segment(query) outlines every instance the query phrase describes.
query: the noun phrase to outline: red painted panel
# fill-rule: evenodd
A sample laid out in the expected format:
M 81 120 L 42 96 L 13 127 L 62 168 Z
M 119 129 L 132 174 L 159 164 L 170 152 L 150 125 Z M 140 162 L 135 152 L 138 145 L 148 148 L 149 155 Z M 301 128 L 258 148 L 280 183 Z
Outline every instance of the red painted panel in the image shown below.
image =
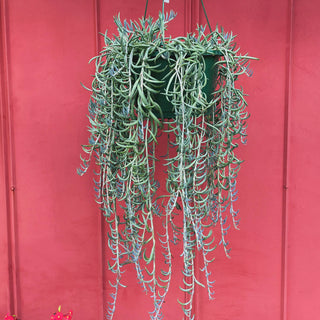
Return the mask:
M 200 320 L 215 319 L 279 319 L 281 308 L 281 274 L 282 228 L 283 131 L 285 103 L 288 2 L 244 0 L 223 2 L 215 1 L 205 1 L 210 21 L 213 26 L 217 24 L 237 35 L 236 41 L 241 48 L 240 52 L 259 57 L 261 61 L 251 63 L 254 73 L 251 79 L 243 77 L 241 83 L 248 94 L 248 109 L 251 114 L 248 130 L 248 145 L 240 148 L 241 159 L 245 159 L 238 180 L 239 198 L 237 206 L 240 210 L 240 231 L 230 232 L 231 260 L 226 259 L 223 255 L 221 248 L 217 248 L 217 257 L 214 267 L 214 276 L 216 280 L 216 300 L 212 303 L 207 302 L 205 290 L 199 290 Z M 206 23 L 203 13 L 200 22 Z
M 319 36 L 320 22 L 319 17 L 320 3 L 316 1 L 307 1 L 295 0 L 294 5 L 294 13 L 292 71 L 292 88 L 290 116 L 289 139 L 290 143 L 289 156 L 288 213 L 288 319 L 318 319 L 320 311 L 320 284 L 319 271 L 320 267 L 319 242 L 320 238 L 319 227 L 320 220 L 319 215 L 319 201 L 320 196 L 319 185 L 319 173 L 320 169 L 319 158 L 320 154 L 319 147 L 320 128 L 319 123 L 319 108 L 320 94 L 319 89 L 320 75 L 319 51 L 320 47 Z
M 2 1 L 0 4 L 0 255 L 1 259 L 0 270 L 0 315 L 9 312 L 14 312 L 16 305 L 16 289 L 15 282 L 16 278 L 15 251 L 14 195 L 13 167 L 12 169 L 13 159 L 11 142 L 11 118 L 8 81 L 8 61 L 7 32 L 8 28 L 6 18 L 6 4 Z
M 13 118 L 17 184 L 16 189 L 17 198 L 19 273 L 20 308 L 18 316 L 24 319 L 48 319 L 51 313 L 57 310 L 58 305 L 62 303 L 63 309 L 74 309 L 76 318 L 102 318 L 102 309 L 100 216 L 96 213 L 92 190 L 89 177 L 82 179 L 76 174 L 76 169 L 79 164 L 79 147 L 87 137 L 85 116 L 87 104 L 86 94 L 79 82 L 85 80 L 90 71 L 86 61 L 94 54 L 94 6 L 92 0 L 72 1 L 59 0 L 54 2 L 37 0 L 27 1 L 8 1 L 10 83 Z

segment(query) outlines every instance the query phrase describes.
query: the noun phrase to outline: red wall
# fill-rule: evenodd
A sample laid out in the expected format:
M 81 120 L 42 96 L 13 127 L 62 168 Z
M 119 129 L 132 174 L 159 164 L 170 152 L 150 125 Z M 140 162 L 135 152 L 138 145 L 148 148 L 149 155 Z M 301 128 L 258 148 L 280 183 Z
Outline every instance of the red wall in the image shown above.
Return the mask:
M 91 70 L 88 65 L 88 58 L 95 54 L 95 39 L 94 8 L 92 1 L 33 1 L 1 1 L 1 20 L 6 19 L 6 31 L 1 34 L 3 43 L 6 36 L 7 61 L 2 60 L 1 63 L 7 63 L 8 73 L 8 81 L 3 81 L 3 92 L 8 92 L 8 98 L 2 107 L 12 116 L 1 120 L 7 124 L 5 142 L 13 144 L 11 155 L 5 149 L 1 154 L 13 168 L 14 174 L 8 177 L 6 188 L 10 198 L 14 194 L 13 205 L 8 211 L 1 207 L 1 216 L 7 213 L 14 223 L 12 227 L 14 234 L 12 241 L 15 245 L 11 259 L 14 267 L 12 278 L 17 274 L 17 280 L 12 289 L 11 302 L 4 296 L 0 296 L 0 302 L 5 301 L 5 305 L 1 306 L 0 317 L 9 310 L 10 304 L 21 319 L 48 319 L 51 312 L 56 311 L 59 304 L 66 308 L 73 308 L 79 318 L 91 315 L 102 318 L 102 288 L 100 215 L 94 210 L 95 206 L 90 177 L 80 178 L 76 173 L 76 169 L 79 164 L 79 147 L 85 140 L 87 93 L 80 87 L 80 81 L 86 81 Z M 6 273 L 1 273 L 0 284 L 7 279 Z M 8 141 L 8 135 L 12 133 L 12 140 Z M 14 192 L 10 191 L 11 185 L 15 188 Z
M 287 282 L 287 307 L 289 319 L 316 319 L 320 312 L 320 283 L 319 270 L 320 264 L 319 245 L 319 201 L 320 197 L 319 182 L 320 163 L 319 158 L 319 139 L 320 135 L 319 112 L 320 90 L 319 92 L 320 74 L 319 53 L 320 45 L 319 37 L 320 23 L 318 14 L 320 6 L 319 2 L 313 1 L 306 2 L 301 0 L 295 2 L 294 13 L 291 71 L 289 125 L 288 175 L 287 244 L 286 278 Z
M 93 68 L 87 62 L 96 52 L 100 42 L 96 31 L 114 30 L 111 18 L 121 10 L 121 18 L 134 19 L 144 15 L 144 1 L 106 0 L 51 1 L 35 0 L 0 0 L 0 46 L 1 89 L 0 112 L 0 318 L 9 311 L 16 313 L 22 319 L 47 319 L 60 303 L 64 309 L 73 308 L 76 319 L 102 319 L 108 291 L 104 285 L 109 276 L 104 265 L 104 231 L 96 204 L 90 175 L 81 178 L 75 173 L 79 163 L 80 145 L 87 141 L 87 103 L 90 95 L 80 86 L 80 82 L 90 85 Z M 318 275 L 320 260 L 317 245 L 320 238 L 317 226 L 320 222 L 318 198 L 319 162 L 318 139 L 320 135 L 318 110 L 319 92 L 318 32 L 320 25 L 318 15 L 320 4 L 315 1 L 289 0 L 283 1 L 230 0 L 226 1 L 205 1 L 211 25 L 217 24 L 236 34 L 242 52 L 259 57 L 261 61 L 253 63 L 254 78 L 241 80 L 247 93 L 250 113 L 248 145 L 240 149 L 241 157 L 246 160 L 240 173 L 238 182 L 240 198 L 237 204 L 241 214 L 241 231 L 230 232 L 231 260 L 225 258 L 222 248 L 218 248 L 214 271 L 216 298 L 214 302 L 208 302 L 205 290 L 198 288 L 195 304 L 199 319 L 280 320 L 317 319 L 320 311 L 320 281 Z M 151 301 L 136 284 L 133 269 L 124 276 L 129 288 L 121 291 L 115 320 L 134 319 L 147 319 Z M 169 7 L 179 12 L 175 26 L 170 31 L 175 35 L 189 31 L 197 22 L 206 23 L 198 0 L 171 0 Z M 182 313 L 176 299 L 181 274 L 178 263 L 174 270 L 174 282 L 164 310 L 166 319 L 181 319 Z M 149 1 L 149 13 L 156 15 L 162 1 Z

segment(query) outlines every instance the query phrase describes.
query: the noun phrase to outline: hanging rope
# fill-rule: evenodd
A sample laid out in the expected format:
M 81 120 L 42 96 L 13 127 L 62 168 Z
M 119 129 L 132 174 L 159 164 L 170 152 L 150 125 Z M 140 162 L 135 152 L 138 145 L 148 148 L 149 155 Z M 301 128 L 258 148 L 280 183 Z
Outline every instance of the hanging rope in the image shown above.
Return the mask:
M 148 0 L 146 0 L 145 10 L 144 15 L 144 21 L 146 18 L 146 16 L 148 4 Z
M 201 0 L 202 7 L 206 18 L 207 22 L 210 32 L 211 33 L 212 33 L 212 29 L 209 21 L 207 15 L 204 5 L 203 0 Z

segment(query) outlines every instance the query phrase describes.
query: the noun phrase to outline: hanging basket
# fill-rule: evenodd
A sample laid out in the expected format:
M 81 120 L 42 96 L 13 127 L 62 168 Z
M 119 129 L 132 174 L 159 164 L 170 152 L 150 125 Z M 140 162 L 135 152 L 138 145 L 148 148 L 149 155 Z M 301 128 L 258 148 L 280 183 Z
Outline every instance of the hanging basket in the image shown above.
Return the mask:
M 235 153 L 239 141 L 245 143 L 248 113 L 243 91 L 234 85 L 240 74 L 250 74 L 249 61 L 252 57 L 239 54 L 232 33 L 216 30 L 205 33 L 205 27 L 199 26 L 195 33 L 175 38 L 165 37 L 166 25 L 175 17 L 175 13 L 164 14 L 164 8 L 155 22 L 151 17 L 129 22 L 114 18 L 119 34 L 111 38 L 105 33 L 105 47 L 93 60 L 96 65 L 89 106 L 90 135 L 89 143 L 82 148 L 87 155 L 78 171 L 81 176 L 88 170 L 91 161 L 96 161 L 98 179 L 94 180 L 97 200 L 108 225 L 108 245 L 111 257 L 108 263 L 109 269 L 114 275 L 111 285 L 113 291 L 106 319 L 112 320 L 119 290 L 122 285 L 122 274 L 127 264 L 134 264 L 138 281 L 153 300 L 154 310 L 149 314 L 152 320 L 162 320 L 161 309 L 169 290 L 174 261 L 171 252 L 172 245 L 180 241 L 183 246 L 183 289 L 186 301 L 179 301 L 187 320 L 193 319 L 193 298 L 197 284 L 206 286 L 210 300 L 214 293 L 209 265 L 214 261 L 215 240 L 218 236 L 227 256 L 230 250 L 227 239 L 228 220 L 237 228 L 239 223 L 238 214 L 234 204 L 237 199 L 236 181 L 241 162 Z M 161 132 L 168 133 L 167 152 L 164 157 L 166 191 L 162 195 L 163 190 L 157 180 L 158 172 L 157 167 L 162 156 L 157 151 Z M 195 267 L 198 256 L 201 260 L 204 283 L 197 281 L 199 271 Z M 173 219 L 178 215 L 184 219 Z

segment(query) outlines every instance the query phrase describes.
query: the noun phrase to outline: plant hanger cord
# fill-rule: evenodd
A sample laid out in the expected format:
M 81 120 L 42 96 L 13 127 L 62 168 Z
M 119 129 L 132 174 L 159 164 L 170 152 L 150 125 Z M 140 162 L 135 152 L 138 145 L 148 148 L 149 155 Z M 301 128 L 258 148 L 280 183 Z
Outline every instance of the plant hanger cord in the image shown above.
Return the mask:
M 207 15 L 203 1 L 204 0 L 201 0 L 201 5 L 206 18 L 207 23 L 210 31 L 210 33 L 212 33 L 212 29 Z M 148 0 L 146 0 L 145 10 L 144 15 L 144 21 L 146 18 L 147 11 L 148 5 Z M 162 13 L 164 16 L 164 2 L 166 1 L 162 0 Z
M 203 11 L 205 15 L 206 19 L 210 32 L 211 33 L 212 33 L 212 29 L 209 21 L 208 18 L 205 8 L 203 1 L 204 0 L 201 0 L 201 4 L 203 9 Z
M 146 0 L 145 10 L 144 15 L 144 21 L 146 18 L 147 10 L 148 4 L 148 0 Z

